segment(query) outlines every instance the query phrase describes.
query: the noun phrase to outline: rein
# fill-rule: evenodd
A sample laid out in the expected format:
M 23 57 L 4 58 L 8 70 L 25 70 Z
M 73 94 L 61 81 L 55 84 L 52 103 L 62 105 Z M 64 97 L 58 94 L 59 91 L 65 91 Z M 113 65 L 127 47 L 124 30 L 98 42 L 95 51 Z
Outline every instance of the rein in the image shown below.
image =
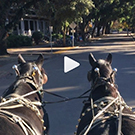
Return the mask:
M 5 98 L 2 98 L 3 103 L 2 101 L 0 104 L 0 114 L 4 116 L 10 120 L 11 121 L 18 124 L 21 128 L 25 134 L 25 135 L 29 135 L 28 131 L 29 133 L 30 131 L 31 135 L 35 135 L 38 134 L 36 130 L 37 129 L 32 128 L 26 121 L 21 118 L 22 117 L 11 112 L 7 110 L 9 109 L 13 109 L 22 107 L 26 107 L 29 108 L 35 112 L 35 113 L 38 117 L 41 122 L 44 123 L 44 121 L 40 112 L 38 108 L 38 106 L 42 106 L 42 103 L 38 101 L 34 102 L 31 101 L 25 98 L 36 93 L 37 91 L 38 93 L 41 89 L 40 88 L 38 89 L 30 92 L 20 96 L 21 95 L 15 94 L 16 93 L 11 94 Z M 15 103 L 15 105 L 10 105 L 10 103 Z M 43 129 L 46 130 L 46 126 L 45 128 L 43 124 Z
M 26 72 L 24 75 L 20 75 L 18 68 L 21 65 L 15 66 L 17 65 L 13 66 L 13 70 L 14 68 L 16 73 L 17 79 L 17 80 L 15 84 L 13 85 L 13 89 L 16 89 L 21 82 L 22 84 L 22 82 L 27 84 L 34 90 L 23 95 L 21 95 L 14 93 L 9 94 L 3 98 L 4 97 L 1 97 L 0 110 L 0 114 L 4 116 L 11 121 L 18 124 L 21 128 L 25 134 L 25 135 L 29 135 L 29 132 L 32 135 L 34 135 L 39 134 L 37 130 L 33 127 L 33 129 L 28 121 L 28 123 L 24 120 L 23 120 L 21 116 L 15 114 L 9 111 L 9 109 L 13 109 L 22 107 L 26 107 L 30 109 L 35 112 L 35 113 L 39 119 L 41 121 L 43 130 L 46 130 L 46 127 L 44 127 L 44 121 L 42 117 L 42 115 L 38 107 L 42 106 L 42 105 L 41 101 L 36 101 L 32 101 L 26 98 L 27 97 L 36 93 L 38 94 L 40 100 L 41 100 L 42 81 L 42 77 L 43 77 L 40 70 L 39 69 L 36 65 L 37 64 L 33 64 L 33 69 L 31 73 L 30 74 Z M 36 83 L 35 76 L 35 72 L 38 72 L 39 76 L 39 84 Z M 8 89 L 7 89 L 4 94 L 5 95 Z M 14 104 L 11 104 L 12 103 Z
M 116 115 L 118 119 L 118 130 L 117 135 L 121 135 L 122 118 L 123 113 L 122 112 L 124 108 L 124 107 L 131 108 L 129 107 L 128 107 L 122 98 L 119 92 L 117 90 L 116 93 L 117 91 L 117 96 L 116 98 L 112 97 L 104 97 L 97 100 L 93 102 L 92 94 L 92 90 L 93 91 L 98 87 L 102 85 L 106 85 L 107 84 L 111 85 L 111 87 L 112 87 L 116 86 L 113 83 L 112 78 L 111 76 L 118 70 L 114 69 L 110 76 L 110 78 L 108 78 L 100 77 L 99 69 L 97 68 L 96 67 L 95 72 L 97 72 L 98 76 L 95 80 L 92 86 L 90 96 L 90 100 L 89 102 L 91 106 L 91 109 L 89 110 L 88 108 L 89 112 L 91 110 L 92 114 L 92 118 L 93 117 L 89 125 L 85 127 L 83 131 L 80 131 L 82 132 L 78 135 L 87 135 L 88 133 L 92 128 L 92 125 L 94 128 L 97 124 L 96 125 L 96 121 L 102 121 L 100 123 L 104 121 L 105 123 L 104 119 L 100 119 L 101 115 L 105 113 L 106 112 L 110 113 L 109 114 L 108 118 L 107 119 L 112 117 L 111 114 Z M 104 106 L 103 108 L 99 110 L 99 111 L 95 116 L 94 108 L 98 107 L 97 106 L 97 102 L 98 103 L 103 105 Z M 117 106 L 117 111 L 108 112 L 107 109 L 113 105 L 113 104 Z M 108 101 L 108 105 L 105 105 L 105 106 L 102 104 L 107 101 Z M 105 118 L 106 120 L 106 116 L 102 116 Z M 82 116 L 86 114 L 85 113 L 83 114 L 82 115 Z M 99 117 L 99 120 L 98 119 Z M 98 123 L 99 125 L 99 122 Z
M 12 98 L 6 101 L 0 103 L 0 109 L 1 107 L 2 106 L 7 104 L 18 100 L 29 96 L 34 94 L 42 90 L 40 89 L 36 89 L 38 90 L 35 90 L 20 96 L 20 95 L 14 98 Z M 41 105 L 40 103 L 39 105 Z M 5 98 L 4 97 L 4 99 L 5 99 Z
M 21 96 L 20 96 L 13 98 L 10 99 L 6 101 L 4 101 L 5 99 L 6 98 L 2 98 L 4 102 L 1 103 L 0 104 L 0 109 L 1 107 L 1 106 L 5 105 L 9 103 L 13 102 L 26 97 L 34 94 L 38 92 L 44 92 L 48 94 L 52 95 L 56 97 L 62 98 L 64 100 L 53 101 L 55 102 L 51 101 L 42 101 L 42 103 L 38 102 L 34 102 L 34 104 L 41 106 L 41 105 L 44 106 L 47 104 L 53 104 L 58 103 L 65 102 L 77 99 L 87 98 L 90 96 L 83 96 L 91 90 L 92 89 L 90 89 L 84 93 L 79 96 L 73 97 L 70 98 L 59 95 L 51 92 L 46 91 L 48 90 L 42 89 L 44 90 L 38 89 L 40 90 L 36 90 L 28 93 Z
M 92 120 L 87 129 L 83 135 L 87 135 L 87 134 L 90 130 L 92 126 L 92 125 L 97 118 L 102 114 L 114 103 L 119 99 L 117 98 L 116 97 L 113 101 L 104 108 L 101 110 L 103 111 L 101 111 L 96 115 L 94 116 Z
M 43 105 L 50 104 L 58 103 L 70 101 L 77 99 L 87 98 L 90 96 L 83 96 L 85 95 L 90 91 L 92 90 L 90 89 L 88 90 L 80 95 L 81 96 L 72 97 L 70 98 L 59 95 L 52 92 L 51 92 L 44 90 L 42 91 L 48 94 L 52 95 L 56 97 L 62 98 L 64 100 L 53 101 L 55 102 L 51 101 L 53 102 L 43 101 L 43 103 L 42 101 Z
M 101 110 L 95 115 L 94 115 L 92 120 L 88 126 L 85 132 L 83 130 L 83 134 L 81 131 L 80 135 L 83 135 L 81 134 L 86 135 L 87 135 L 90 130 L 92 127 L 92 126 L 97 119 L 105 112 L 106 112 L 108 108 L 112 106 L 114 104 L 120 105 L 119 106 L 120 109 L 116 112 L 115 111 L 116 114 L 114 115 L 118 115 L 118 122 L 119 120 L 118 125 L 118 131 L 117 135 L 121 135 L 121 131 L 122 119 L 122 111 L 125 106 L 125 102 L 123 101 L 122 100 L 122 99 L 119 93 L 118 92 L 118 96 L 116 98 L 107 97 L 102 98 L 98 100 L 93 103 L 93 106 L 96 105 L 96 102 L 100 102 L 101 103 L 105 101 L 103 100 L 109 100 L 109 98 L 111 99 L 111 102 Z M 91 110 L 93 109 L 95 108 L 91 108 Z
M 23 95 L 13 98 L 10 99 L 6 101 L 4 101 L 5 99 L 6 98 L 2 98 L 4 102 L 2 102 L 0 104 L 0 109 L 1 107 L 1 106 L 5 105 L 9 103 L 13 102 L 26 97 L 34 94 L 38 92 L 41 93 L 39 92 L 44 92 L 51 95 L 64 99 L 62 100 L 61 100 L 53 102 L 44 101 L 41 103 L 35 103 L 35 104 L 40 106 L 40 105 L 44 104 L 42 105 L 57 103 L 63 102 L 70 101 L 75 99 L 88 98 L 88 96 L 83 96 L 86 94 L 90 91 L 92 90 L 90 89 L 88 90 L 79 96 L 75 97 L 71 97 L 71 98 L 66 97 L 50 92 L 46 91 L 48 90 L 42 89 L 44 90 L 38 89 L 33 91 L 32 91 Z

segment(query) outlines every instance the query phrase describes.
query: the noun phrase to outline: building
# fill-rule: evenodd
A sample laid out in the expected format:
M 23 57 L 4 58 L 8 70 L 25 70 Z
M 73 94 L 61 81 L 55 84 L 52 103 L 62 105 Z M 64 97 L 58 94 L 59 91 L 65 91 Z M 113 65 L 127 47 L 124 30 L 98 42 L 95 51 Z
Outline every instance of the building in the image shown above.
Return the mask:
M 19 23 L 13 31 L 14 34 L 21 35 L 32 36 L 32 33 L 36 31 L 41 31 L 44 35 L 48 35 L 49 31 L 49 21 L 46 17 L 42 16 L 36 15 L 34 11 L 30 10 L 32 11 L 27 14 L 24 14 L 26 15 L 22 18 L 21 19 Z M 11 10 L 11 14 L 9 15 L 14 15 L 14 14 Z
M 20 35 L 24 35 L 31 36 L 33 32 L 37 31 L 41 31 L 42 32 L 46 35 L 48 34 L 49 30 L 49 23 L 47 19 L 43 17 L 41 17 L 34 15 L 25 15 L 25 17 L 23 18 L 21 18 L 19 25 L 17 27 L 17 34 Z

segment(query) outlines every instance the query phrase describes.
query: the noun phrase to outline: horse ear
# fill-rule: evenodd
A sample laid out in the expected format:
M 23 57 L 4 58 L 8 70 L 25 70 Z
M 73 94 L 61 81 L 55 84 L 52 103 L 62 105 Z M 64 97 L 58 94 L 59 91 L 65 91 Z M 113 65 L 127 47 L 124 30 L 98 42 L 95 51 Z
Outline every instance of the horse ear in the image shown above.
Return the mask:
M 26 62 L 20 53 L 18 56 L 18 62 L 19 64 L 26 63 Z
M 106 61 L 110 63 L 111 65 L 112 61 L 112 55 L 113 54 L 109 53 L 106 59 Z
M 36 63 L 36 64 L 40 69 L 41 70 L 44 60 L 44 57 L 41 53 L 38 58 L 35 63 Z
M 95 65 L 96 59 L 94 57 L 92 53 L 90 53 L 89 56 L 89 62 L 93 68 Z

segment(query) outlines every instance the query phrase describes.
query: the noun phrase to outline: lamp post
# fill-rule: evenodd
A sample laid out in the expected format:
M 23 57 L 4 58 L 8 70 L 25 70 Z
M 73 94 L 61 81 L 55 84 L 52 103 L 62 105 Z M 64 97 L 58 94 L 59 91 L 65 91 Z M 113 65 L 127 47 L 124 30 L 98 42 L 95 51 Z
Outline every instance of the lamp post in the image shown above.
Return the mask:
M 52 38 L 53 26 L 49 26 L 50 37 L 50 41 L 51 51 L 52 54 Z

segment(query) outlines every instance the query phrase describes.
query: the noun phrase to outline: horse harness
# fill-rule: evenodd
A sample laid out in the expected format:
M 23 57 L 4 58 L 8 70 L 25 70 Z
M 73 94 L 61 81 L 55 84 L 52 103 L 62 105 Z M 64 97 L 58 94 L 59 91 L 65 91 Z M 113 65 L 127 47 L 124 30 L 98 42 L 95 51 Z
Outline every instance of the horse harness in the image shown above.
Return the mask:
M 35 93 L 37 93 L 40 99 L 41 99 L 42 93 L 42 86 L 36 84 L 34 79 L 35 71 L 37 69 L 40 76 L 40 82 L 42 78 L 42 74 L 39 71 L 38 67 L 35 65 L 34 64 L 34 69 L 31 74 L 26 73 L 25 75 L 21 76 L 19 76 L 19 70 L 15 67 L 16 68 L 15 70 L 17 74 L 18 80 L 14 86 L 14 89 L 16 89 L 16 88 L 19 84 L 23 82 L 28 84 L 36 90 L 26 94 L 22 95 L 21 96 L 15 93 L 13 93 L 3 98 L 4 97 L 1 97 L 0 110 L 0 115 L 5 117 L 9 119 L 10 121 L 19 125 L 25 134 L 25 135 L 29 135 L 29 132 L 32 135 L 38 135 L 39 133 L 29 125 L 31 124 L 29 123 L 24 120 L 19 116 L 7 110 L 10 109 L 14 109 L 22 107 L 26 107 L 30 109 L 35 112 L 35 113 L 38 117 L 40 121 L 41 121 L 43 126 L 43 130 L 46 130 L 46 127 L 44 127 L 44 121 L 42 117 L 41 113 L 38 108 L 42 106 L 42 103 L 40 101 L 36 101 L 34 102 L 26 98 L 24 98 Z
M 108 81 L 111 80 L 110 78 L 98 77 L 93 84 L 91 88 L 90 99 L 86 101 L 84 101 L 84 103 L 87 107 L 85 109 L 82 113 L 79 119 L 78 120 L 79 124 L 82 118 L 84 118 L 84 116 L 91 112 L 92 114 L 92 118 L 91 122 L 87 125 L 85 127 L 80 133 L 79 135 L 87 135 L 89 131 L 93 129 L 95 127 L 102 123 L 104 123 L 108 120 L 111 120 L 113 118 L 118 120 L 118 130 L 117 135 L 121 135 L 122 133 L 121 129 L 122 123 L 122 116 L 133 117 L 135 120 L 135 115 L 124 113 L 122 112 L 124 109 L 125 108 L 129 110 L 132 110 L 132 108 L 127 105 L 124 101 L 122 97 L 121 97 L 119 92 L 117 90 L 117 96 L 116 98 L 109 96 L 103 97 L 93 102 L 92 93 L 96 88 L 102 85 L 110 85 L 111 87 L 115 87 L 115 86 L 112 82 Z M 78 128 L 78 124 L 76 127 L 77 128 Z M 76 135 L 76 132 L 75 133 Z

